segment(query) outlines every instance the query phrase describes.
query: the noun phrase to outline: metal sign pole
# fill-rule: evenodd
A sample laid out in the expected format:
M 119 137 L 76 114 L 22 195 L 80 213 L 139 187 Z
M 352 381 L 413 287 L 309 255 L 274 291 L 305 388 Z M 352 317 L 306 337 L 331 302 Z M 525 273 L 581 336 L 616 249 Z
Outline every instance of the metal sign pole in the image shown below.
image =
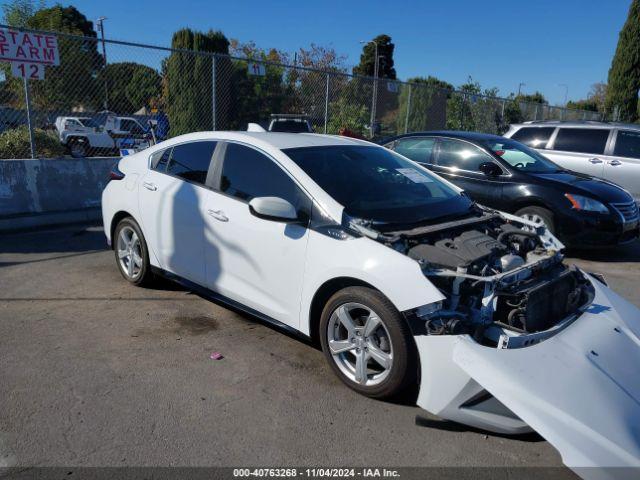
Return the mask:
M 27 78 L 23 77 L 24 86 L 25 94 L 25 99 L 27 115 L 27 119 L 29 135 L 31 155 L 32 160 L 36 158 L 36 151 L 33 130 L 31 114 L 31 108 L 30 95 L 29 84 Z

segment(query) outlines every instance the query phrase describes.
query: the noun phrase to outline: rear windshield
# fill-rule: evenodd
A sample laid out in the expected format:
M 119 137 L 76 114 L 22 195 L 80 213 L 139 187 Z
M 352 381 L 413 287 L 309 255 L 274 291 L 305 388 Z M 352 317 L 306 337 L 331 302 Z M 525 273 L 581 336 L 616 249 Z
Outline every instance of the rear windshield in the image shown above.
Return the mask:
M 273 122 L 270 128 L 270 131 L 275 132 L 304 133 L 310 131 L 307 122 L 302 121 L 290 120 L 278 120 Z

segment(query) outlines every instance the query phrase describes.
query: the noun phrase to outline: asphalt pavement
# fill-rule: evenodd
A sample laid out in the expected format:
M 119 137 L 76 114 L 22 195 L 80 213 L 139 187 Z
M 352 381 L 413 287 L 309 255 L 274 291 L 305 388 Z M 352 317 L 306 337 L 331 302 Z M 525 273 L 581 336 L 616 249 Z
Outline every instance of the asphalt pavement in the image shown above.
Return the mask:
M 401 401 L 385 402 L 364 398 L 345 387 L 332 373 L 318 348 L 270 327 L 253 318 L 232 312 L 168 282 L 151 289 L 135 288 L 121 278 L 100 227 L 71 226 L 55 230 L 0 235 L 0 466 L 309 466 L 559 467 L 562 461 L 554 448 L 536 434 L 514 437 L 489 434 L 435 418 L 414 406 L 410 395 Z M 640 242 L 623 247 L 579 254 L 582 259 L 569 259 L 587 269 L 604 274 L 613 288 L 640 307 Z M 215 351 L 225 357 L 219 360 L 209 358 Z

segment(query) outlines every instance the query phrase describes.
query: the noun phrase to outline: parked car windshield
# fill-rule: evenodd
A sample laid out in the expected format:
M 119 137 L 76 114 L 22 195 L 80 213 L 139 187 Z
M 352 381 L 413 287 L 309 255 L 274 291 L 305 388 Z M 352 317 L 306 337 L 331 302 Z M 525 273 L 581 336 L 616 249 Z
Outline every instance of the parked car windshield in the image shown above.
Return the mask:
M 505 140 L 499 141 L 489 141 L 485 142 L 485 146 L 511 166 L 521 171 L 531 173 L 550 173 L 562 170 L 558 165 L 534 150 L 518 142 Z
M 432 220 L 438 217 L 467 214 L 473 203 L 466 197 L 429 172 L 397 154 L 384 148 L 369 146 L 324 146 L 287 149 L 283 151 L 314 180 L 317 184 L 337 201 L 344 206 L 347 214 L 381 223 L 410 224 Z

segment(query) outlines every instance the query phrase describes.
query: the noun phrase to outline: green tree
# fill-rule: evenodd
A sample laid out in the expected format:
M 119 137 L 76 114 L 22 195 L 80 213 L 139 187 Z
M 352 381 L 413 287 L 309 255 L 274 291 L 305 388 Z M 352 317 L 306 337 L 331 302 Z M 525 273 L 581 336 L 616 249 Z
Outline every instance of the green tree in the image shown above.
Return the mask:
M 27 20 L 26 24 L 29 28 L 49 31 L 69 33 L 88 37 L 88 39 L 78 39 L 59 36 L 58 41 L 60 57 L 60 66 L 46 66 L 45 81 L 31 82 L 33 93 L 33 101 L 36 108 L 50 110 L 68 110 L 74 107 L 93 107 L 101 104 L 101 100 L 96 87 L 95 78 L 102 65 L 102 57 L 98 54 L 96 33 L 91 22 L 73 6 L 64 7 L 59 4 L 52 7 L 38 10 Z
M 457 92 L 453 93 L 447 103 L 447 128 L 468 131 L 477 131 L 489 133 L 499 133 L 503 127 L 502 110 L 503 101 L 497 98 L 497 88 L 482 89 L 479 83 L 469 78 L 467 82 L 459 87 Z
M 171 135 L 178 135 L 194 131 L 211 130 L 213 121 L 212 112 L 212 69 L 213 55 L 182 52 L 173 52 L 167 59 L 165 68 L 166 80 L 166 108 L 171 124 Z M 172 48 L 201 52 L 229 54 L 229 42 L 221 31 L 197 32 L 185 28 L 174 33 L 172 39 Z M 230 85 L 231 65 L 227 58 L 217 58 L 216 63 L 216 102 L 218 110 L 226 111 L 223 101 L 227 101 Z
M 391 41 L 391 37 L 385 34 L 381 34 L 376 37 L 370 42 L 364 45 L 359 64 L 353 68 L 353 73 L 358 75 L 373 76 L 375 69 L 375 61 L 376 43 L 379 59 L 379 69 L 378 74 L 379 78 L 383 78 L 396 79 L 396 72 L 394 66 L 393 54 L 395 46 Z
M 597 112 L 598 110 L 598 106 L 595 100 L 589 98 L 581 100 L 573 101 L 568 101 L 565 108 L 572 110 L 583 110 Z
M 10 26 L 17 27 L 27 27 L 27 22 L 37 11 L 45 8 L 45 4 L 44 0 L 40 0 L 36 6 L 35 0 L 14 0 L 4 4 L 2 7 L 4 23 Z
M 396 126 L 397 133 L 422 131 L 432 129 L 443 129 L 446 125 L 446 109 L 447 99 L 454 88 L 451 84 L 430 75 L 429 77 L 416 77 L 406 80 L 411 86 L 403 85 L 400 91 L 398 102 L 399 103 Z M 407 108 L 409 111 L 407 116 Z
M 536 103 L 541 104 L 548 104 L 547 100 L 542 93 L 537 91 L 532 94 L 524 94 L 516 95 L 516 100 L 520 102 Z
M 110 63 L 98 73 L 97 84 L 99 89 L 103 86 L 106 80 L 109 90 L 109 109 L 120 114 L 130 114 L 144 106 L 148 106 L 152 99 L 161 96 L 161 77 L 153 68 L 133 62 Z
M 619 121 L 635 122 L 638 118 L 638 93 L 640 89 L 640 0 L 633 0 L 630 6 L 627 19 L 620 33 L 616 51 L 608 74 L 608 86 L 606 98 L 606 110 L 610 115 L 617 109 Z
M 137 68 L 130 79 L 125 89 L 125 96 L 132 106 L 132 110 L 136 111 L 143 107 L 149 107 L 152 101 L 159 97 L 161 90 L 161 77 L 155 70 L 149 67 L 137 64 Z

